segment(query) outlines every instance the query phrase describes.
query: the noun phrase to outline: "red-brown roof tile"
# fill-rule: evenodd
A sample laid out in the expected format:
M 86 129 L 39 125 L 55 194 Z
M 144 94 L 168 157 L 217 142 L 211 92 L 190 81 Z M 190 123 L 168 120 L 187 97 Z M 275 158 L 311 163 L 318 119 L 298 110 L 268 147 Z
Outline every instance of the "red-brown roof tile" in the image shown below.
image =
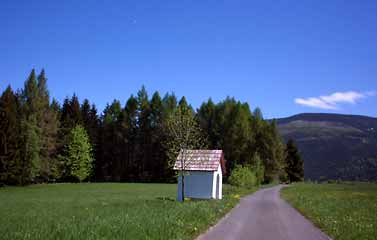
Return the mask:
M 220 163 L 224 174 L 225 170 L 225 162 L 224 155 L 222 150 L 181 150 L 178 156 L 173 169 L 176 170 L 181 170 L 182 158 L 184 161 L 183 165 L 185 170 L 190 171 L 216 171 Z

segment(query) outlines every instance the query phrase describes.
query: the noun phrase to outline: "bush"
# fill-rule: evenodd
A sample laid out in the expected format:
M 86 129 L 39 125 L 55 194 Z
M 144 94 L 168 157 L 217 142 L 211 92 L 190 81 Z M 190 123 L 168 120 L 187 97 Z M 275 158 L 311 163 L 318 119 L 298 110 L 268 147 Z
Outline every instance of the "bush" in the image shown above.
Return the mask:
M 236 166 L 233 170 L 229 179 L 229 183 L 232 185 L 240 187 L 249 188 L 250 188 L 257 185 L 258 181 L 255 172 L 253 172 L 250 166 L 246 166 L 236 165 Z

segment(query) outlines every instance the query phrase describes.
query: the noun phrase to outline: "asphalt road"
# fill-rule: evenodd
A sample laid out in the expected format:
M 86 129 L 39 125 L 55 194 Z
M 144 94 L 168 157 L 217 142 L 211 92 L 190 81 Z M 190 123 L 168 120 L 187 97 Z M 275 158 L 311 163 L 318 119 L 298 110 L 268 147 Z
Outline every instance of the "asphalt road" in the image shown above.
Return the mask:
M 245 197 L 241 199 L 240 204 L 214 226 L 205 233 L 198 237 L 198 240 L 219 240 L 223 239 L 230 240 L 241 240 L 245 239 L 252 240 L 323 240 L 331 239 L 316 227 L 296 210 L 280 198 L 280 190 L 283 186 L 280 185 L 275 187 L 260 190 L 253 194 Z

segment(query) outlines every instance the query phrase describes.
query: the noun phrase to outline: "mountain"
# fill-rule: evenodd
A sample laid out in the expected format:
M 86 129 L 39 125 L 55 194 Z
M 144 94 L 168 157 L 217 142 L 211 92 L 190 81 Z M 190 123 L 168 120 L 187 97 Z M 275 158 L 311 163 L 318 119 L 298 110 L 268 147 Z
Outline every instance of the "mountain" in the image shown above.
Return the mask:
M 305 178 L 313 180 L 328 179 L 359 180 L 377 180 L 377 118 L 355 115 L 328 114 L 322 113 L 303 113 L 286 118 L 276 119 L 280 133 L 286 142 L 289 138 L 295 140 L 304 160 Z

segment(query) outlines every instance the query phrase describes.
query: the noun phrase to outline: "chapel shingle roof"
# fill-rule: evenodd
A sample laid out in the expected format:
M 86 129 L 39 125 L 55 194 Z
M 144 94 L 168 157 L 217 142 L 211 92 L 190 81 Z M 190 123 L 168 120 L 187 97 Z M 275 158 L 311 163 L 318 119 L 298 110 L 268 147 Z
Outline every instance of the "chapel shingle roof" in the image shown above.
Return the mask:
M 222 172 L 225 173 L 225 162 L 224 155 L 222 150 L 181 150 L 178 156 L 173 169 L 176 170 L 181 170 L 182 158 L 184 159 L 184 170 L 191 171 L 217 171 L 219 164 L 221 164 Z

